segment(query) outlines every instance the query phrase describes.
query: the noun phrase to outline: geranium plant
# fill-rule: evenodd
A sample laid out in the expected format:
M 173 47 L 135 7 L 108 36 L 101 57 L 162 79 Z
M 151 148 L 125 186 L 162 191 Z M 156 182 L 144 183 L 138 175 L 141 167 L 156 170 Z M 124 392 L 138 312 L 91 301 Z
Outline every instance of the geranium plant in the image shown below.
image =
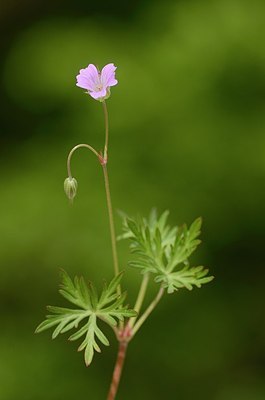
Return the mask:
M 68 176 L 64 183 L 65 193 L 72 203 L 77 192 L 77 180 L 72 176 L 71 165 L 71 159 L 74 152 L 81 147 L 89 149 L 97 158 L 103 172 L 108 212 L 114 271 L 114 276 L 110 283 L 105 283 L 99 295 L 93 284 L 82 277 L 71 278 L 64 270 L 62 274 L 62 281 L 59 292 L 71 304 L 70 308 L 54 306 L 47 306 L 49 313 L 44 321 L 37 327 L 36 332 L 41 332 L 49 328 L 53 329 L 52 338 L 56 338 L 59 334 L 70 333 L 69 341 L 81 340 L 78 350 L 84 352 L 84 359 L 87 366 L 91 364 L 95 352 L 101 352 L 102 345 L 109 346 L 109 340 L 104 333 L 103 324 L 99 325 L 99 320 L 113 328 L 114 336 L 119 344 L 118 354 L 107 398 L 109 400 L 114 400 L 116 397 L 128 345 L 157 305 L 164 294 L 172 294 L 183 288 L 191 290 L 195 287 L 200 288 L 202 284 L 210 282 L 213 278 L 203 266 L 191 266 L 189 260 L 191 255 L 200 243 L 199 237 L 201 228 L 201 218 L 196 219 L 190 226 L 170 227 L 167 223 L 169 212 L 165 211 L 159 217 L 156 211 L 152 210 L 148 218 L 137 218 L 123 217 L 123 231 L 120 236 L 116 237 L 114 222 L 107 165 L 108 165 L 108 149 L 109 129 L 108 114 L 106 101 L 110 96 L 110 88 L 118 83 L 115 76 L 116 67 L 111 63 L 105 66 L 101 71 L 94 65 L 90 64 L 77 75 L 77 86 L 86 90 L 87 94 L 102 103 L 105 122 L 105 140 L 103 152 L 98 152 L 90 144 L 79 144 L 70 151 L 67 160 L 67 166 Z M 131 308 L 125 303 L 126 297 L 121 284 L 124 272 L 120 272 L 116 244 L 117 239 L 125 239 L 129 240 L 132 257 L 129 265 L 142 275 L 142 281 L 136 299 L 135 306 Z M 149 284 L 152 279 L 158 286 L 157 294 L 146 309 L 142 313 L 142 306 Z

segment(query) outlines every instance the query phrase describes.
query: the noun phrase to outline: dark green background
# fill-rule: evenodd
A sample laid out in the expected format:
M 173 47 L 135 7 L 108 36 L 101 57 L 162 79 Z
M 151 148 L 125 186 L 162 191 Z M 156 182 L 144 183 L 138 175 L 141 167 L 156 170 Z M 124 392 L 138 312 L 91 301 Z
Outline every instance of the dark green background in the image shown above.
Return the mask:
M 110 279 L 112 275 L 111 253 L 102 172 L 94 157 L 84 149 L 73 157 L 73 172 L 79 183 L 79 193 L 73 208 L 69 207 L 63 191 L 63 181 L 66 176 L 66 157 L 70 148 L 77 143 L 88 142 L 98 149 L 103 147 L 104 129 L 101 105 L 75 87 L 75 76 L 81 68 L 92 62 L 101 66 L 109 62 L 116 63 L 119 85 L 113 88 L 108 104 L 110 116 L 110 135 L 109 167 L 114 207 L 133 215 L 140 213 L 145 216 L 154 205 L 160 211 L 170 209 L 170 224 L 191 223 L 198 215 L 203 217 L 203 243 L 192 262 L 209 266 L 216 279 L 212 283 L 190 293 L 184 289 L 165 298 L 130 346 L 118 399 L 261 400 L 265 398 L 264 246 L 265 118 L 265 2 L 260 0 L 115 1 L 64 1 L 2 0 L 0 5 L 1 31 L 1 142 L 0 281 L 1 303 L 0 356 L 0 399 L 7 400 L 105 399 L 116 354 L 117 342 L 96 356 L 91 367 L 86 368 L 81 355 L 76 352 L 76 343 L 68 344 L 65 336 L 51 342 L 50 333 L 34 335 L 35 326 L 44 318 L 46 304 L 65 304 L 58 294 L 59 268 L 63 267 L 71 274 L 83 274 L 100 286 L 103 278 Z M 128 270 L 125 278 L 129 302 L 133 304 L 139 279 L 137 271 Z M 127 243 L 119 243 L 120 265 L 125 269 L 128 258 Z M 117 231 L 122 226 L 116 213 Z

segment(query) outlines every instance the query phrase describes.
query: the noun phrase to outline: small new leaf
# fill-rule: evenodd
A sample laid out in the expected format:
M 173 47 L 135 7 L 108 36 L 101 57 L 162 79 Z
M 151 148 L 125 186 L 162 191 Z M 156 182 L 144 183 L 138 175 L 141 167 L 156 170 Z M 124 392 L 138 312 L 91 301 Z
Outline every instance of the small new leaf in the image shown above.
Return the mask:
M 202 222 L 201 218 L 196 219 L 188 229 L 187 226 L 171 228 L 167 223 L 169 213 L 167 210 L 159 217 L 154 209 L 150 215 L 149 219 L 139 218 L 135 220 L 128 218 L 124 218 L 123 227 L 124 234 L 120 238 L 130 238 L 130 249 L 134 257 L 133 261 L 129 262 L 130 266 L 140 269 L 142 273 L 151 273 L 155 275 L 154 280 L 165 288 L 169 294 L 184 287 L 190 290 L 195 286 L 200 288 L 202 284 L 210 282 L 213 278 L 212 276 L 207 276 L 208 270 L 203 267 L 189 267 L 189 258 L 201 242 L 198 238 L 201 232 L 201 226 Z
M 53 340 L 60 334 L 65 333 L 73 329 L 78 329 L 69 338 L 70 341 L 74 341 L 84 337 L 82 342 L 77 351 L 84 351 L 84 358 L 87 366 L 91 364 L 94 355 L 94 351 L 101 352 L 98 342 L 106 346 L 109 346 L 109 341 L 98 325 L 98 320 L 101 320 L 111 326 L 115 326 L 118 320 L 122 320 L 126 317 L 136 316 L 138 314 L 133 310 L 127 308 L 129 307 L 123 304 L 126 296 L 126 292 L 118 296 L 117 289 L 123 274 L 120 274 L 114 278 L 109 285 L 104 284 L 103 290 L 100 296 L 98 296 L 95 288 L 92 283 L 86 283 L 83 277 L 75 277 L 73 281 L 64 270 L 62 273 L 62 281 L 59 292 L 71 303 L 79 308 L 67 308 L 52 306 L 46 307 L 50 313 L 42 323 L 37 327 L 36 332 L 38 333 L 51 328 L 55 328 L 52 335 Z M 79 324 L 84 320 L 84 323 L 78 330 Z

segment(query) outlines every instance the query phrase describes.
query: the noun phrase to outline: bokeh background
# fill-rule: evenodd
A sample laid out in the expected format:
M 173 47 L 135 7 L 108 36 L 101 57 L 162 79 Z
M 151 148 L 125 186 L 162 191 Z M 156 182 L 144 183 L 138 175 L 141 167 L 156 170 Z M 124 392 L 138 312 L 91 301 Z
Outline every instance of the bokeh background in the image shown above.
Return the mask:
M 104 278 L 110 279 L 112 275 L 111 251 L 102 172 L 94 157 L 84 149 L 73 157 L 73 172 L 79 183 L 79 190 L 74 207 L 69 207 L 63 191 L 63 181 L 66 176 L 66 155 L 73 145 L 87 141 L 99 150 L 103 145 L 103 117 L 101 105 L 75 87 L 75 75 L 90 62 L 103 66 L 110 61 L 116 64 L 119 83 L 108 102 L 111 129 L 109 167 L 114 208 L 132 215 L 146 215 L 154 205 L 160 212 L 169 208 L 171 224 L 191 223 L 198 215 L 203 217 L 203 243 L 192 261 L 209 266 L 216 279 L 212 283 L 191 292 L 184 290 L 165 298 L 130 346 L 118 399 L 261 400 L 265 398 L 264 246 L 265 162 L 265 4 L 263 0 L 109 1 L 71 0 L 0 0 L 1 55 L 1 86 L 0 107 L 1 143 L 0 290 L 1 294 L 0 365 L 0 398 L 4 400 L 51 400 L 80 398 L 105 399 L 118 346 L 113 338 L 111 347 L 96 355 L 92 367 L 86 368 L 81 354 L 76 352 L 76 343 L 69 344 L 64 336 L 51 342 L 50 332 L 34 336 L 35 327 L 44 317 L 46 304 L 66 304 L 58 294 L 59 270 L 63 266 L 71 275 L 82 274 L 100 286 Z M 119 244 L 120 264 L 125 268 L 129 302 L 133 304 L 139 279 L 137 272 L 126 267 L 129 256 L 126 242 Z M 121 227 L 120 217 L 115 213 L 117 232 Z M 149 301 L 156 289 L 150 288 Z

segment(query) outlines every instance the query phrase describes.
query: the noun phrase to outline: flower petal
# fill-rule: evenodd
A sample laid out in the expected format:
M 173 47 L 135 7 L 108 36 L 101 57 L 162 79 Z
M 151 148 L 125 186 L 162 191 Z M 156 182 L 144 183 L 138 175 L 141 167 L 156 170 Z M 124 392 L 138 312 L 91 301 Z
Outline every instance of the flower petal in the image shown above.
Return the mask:
M 88 78 L 80 75 L 77 76 L 77 81 L 76 86 L 89 90 L 92 90 L 93 88 Z
M 76 80 L 77 78 L 77 83 L 76 85 L 80 87 L 89 90 L 94 90 L 92 89 L 96 86 L 95 85 L 99 84 L 100 80 L 99 74 L 97 69 L 95 65 L 91 64 L 89 64 L 87 68 L 83 69 L 81 69 L 79 75 L 77 75 Z
M 100 91 L 92 91 L 88 93 L 95 99 L 98 99 L 106 97 L 107 93 L 107 92 L 106 88 L 104 88 Z
M 118 82 L 115 78 L 115 71 L 117 67 L 112 63 L 110 63 L 105 66 L 104 67 L 101 72 L 101 82 L 104 87 L 107 87 L 116 85 Z

